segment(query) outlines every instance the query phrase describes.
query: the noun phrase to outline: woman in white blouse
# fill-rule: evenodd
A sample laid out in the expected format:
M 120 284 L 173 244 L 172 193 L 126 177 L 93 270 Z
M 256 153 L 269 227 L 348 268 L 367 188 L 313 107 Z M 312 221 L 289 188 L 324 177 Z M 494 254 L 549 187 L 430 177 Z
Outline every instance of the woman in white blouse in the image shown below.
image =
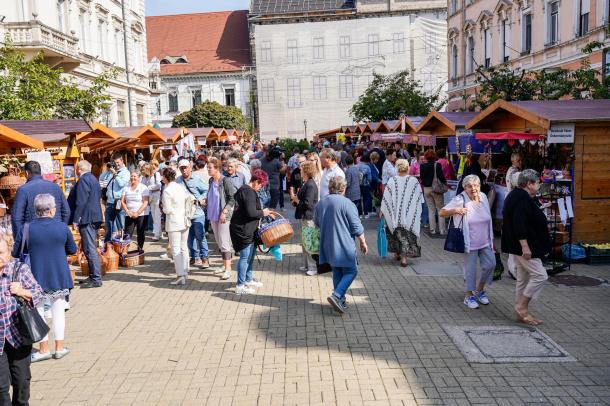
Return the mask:
M 126 233 L 132 236 L 135 229 L 137 229 L 137 237 L 138 249 L 142 250 L 144 246 L 146 221 L 150 210 L 148 205 L 150 193 L 148 187 L 140 183 L 138 173 L 134 171 L 130 175 L 130 184 L 123 189 L 121 200 L 121 205 L 126 214 L 125 219 L 125 229 Z
M 141 170 L 141 177 L 140 182 L 147 187 L 150 193 L 149 199 L 150 215 L 153 225 L 153 234 L 152 241 L 159 241 L 161 234 L 161 214 L 160 207 L 161 185 L 161 175 L 158 170 L 158 162 L 154 160 L 149 164 L 145 164 Z
M 165 186 L 162 196 L 162 202 L 163 210 L 166 215 L 165 228 L 168 235 L 177 276 L 176 280 L 171 282 L 172 285 L 185 285 L 188 271 L 189 257 L 188 244 L 187 244 L 190 221 L 187 216 L 187 205 L 192 199 L 192 195 L 181 185 L 175 182 L 176 174 L 172 168 L 164 168 L 163 173 L 162 180 Z

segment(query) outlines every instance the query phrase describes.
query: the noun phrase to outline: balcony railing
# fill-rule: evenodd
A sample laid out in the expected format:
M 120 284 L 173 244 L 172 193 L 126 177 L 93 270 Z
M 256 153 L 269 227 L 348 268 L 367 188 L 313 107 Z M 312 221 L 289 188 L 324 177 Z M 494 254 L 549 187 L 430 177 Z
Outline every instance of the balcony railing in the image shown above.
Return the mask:
M 15 46 L 50 51 L 58 56 L 64 56 L 80 60 L 80 54 L 78 44 L 78 39 L 34 20 L 27 22 L 10 22 L 5 25 L 5 29 L 12 40 Z

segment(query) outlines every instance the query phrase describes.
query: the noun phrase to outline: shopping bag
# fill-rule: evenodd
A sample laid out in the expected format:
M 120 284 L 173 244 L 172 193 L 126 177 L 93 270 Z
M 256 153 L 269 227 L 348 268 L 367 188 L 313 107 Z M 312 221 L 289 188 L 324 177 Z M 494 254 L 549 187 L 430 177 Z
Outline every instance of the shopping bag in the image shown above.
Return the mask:
M 310 254 L 318 254 L 320 249 L 320 229 L 316 227 L 303 226 L 301 236 L 303 246 L 306 252 Z
M 458 227 L 454 226 L 453 222 L 453 218 L 451 218 L 443 250 L 456 253 L 465 253 L 465 244 L 463 232 L 463 215 Z
M 385 219 L 382 217 L 379 223 L 377 233 L 377 243 L 378 253 L 381 258 L 385 258 L 387 255 L 387 237 L 385 227 Z

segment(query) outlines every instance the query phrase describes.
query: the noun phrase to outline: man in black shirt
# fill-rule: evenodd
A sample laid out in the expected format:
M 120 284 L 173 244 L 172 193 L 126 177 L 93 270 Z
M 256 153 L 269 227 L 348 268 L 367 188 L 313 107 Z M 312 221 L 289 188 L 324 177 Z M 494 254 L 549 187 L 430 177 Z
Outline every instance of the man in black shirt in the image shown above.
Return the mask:
M 305 156 L 299 154 L 296 159 L 297 166 L 291 173 L 289 185 L 289 194 L 291 198 L 297 194 L 302 185 L 302 181 L 301 172 L 300 166 L 307 161 Z
M 530 325 L 538 326 L 541 322 L 530 314 L 528 310 L 529 301 L 538 297 L 548 276 L 542 260 L 551 250 L 547 218 L 538 205 L 535 197 L 540 187 L 540 176 L 535 170 L 527 169 L 520 173 L 518 180 L 518 187 L 512 190 L 505 199 L 503 210 L 502 251 L 510 255 L 516 266 L 517 275 L 516 292 L 517 299 L 514 309 L 522 321 Z

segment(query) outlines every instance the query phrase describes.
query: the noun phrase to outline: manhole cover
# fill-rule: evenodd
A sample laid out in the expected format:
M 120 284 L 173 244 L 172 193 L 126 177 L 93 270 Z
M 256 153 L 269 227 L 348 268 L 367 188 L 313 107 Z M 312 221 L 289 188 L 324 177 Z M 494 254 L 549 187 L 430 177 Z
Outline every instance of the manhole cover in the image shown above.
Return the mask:
M 429 276 L 459 276 L 463 275 L 463 271 L 461 267 L 453 263 L 441 262 L 425 262 L 412 265 L 412 267 L 418 275 Z
M 598 286 L 607 281 L 591 277 L 576 275 L 557 275 L 549 277 L 548 281 L 558 285 L 573 286 L 582 286 L 587 287 Z
M 445 330 L 469 362 L 484 363 L 540 362 L 568 362 L 576 360 L 546 335 L 538 330 L 518 327 L 470 327 L 444 326 Z

